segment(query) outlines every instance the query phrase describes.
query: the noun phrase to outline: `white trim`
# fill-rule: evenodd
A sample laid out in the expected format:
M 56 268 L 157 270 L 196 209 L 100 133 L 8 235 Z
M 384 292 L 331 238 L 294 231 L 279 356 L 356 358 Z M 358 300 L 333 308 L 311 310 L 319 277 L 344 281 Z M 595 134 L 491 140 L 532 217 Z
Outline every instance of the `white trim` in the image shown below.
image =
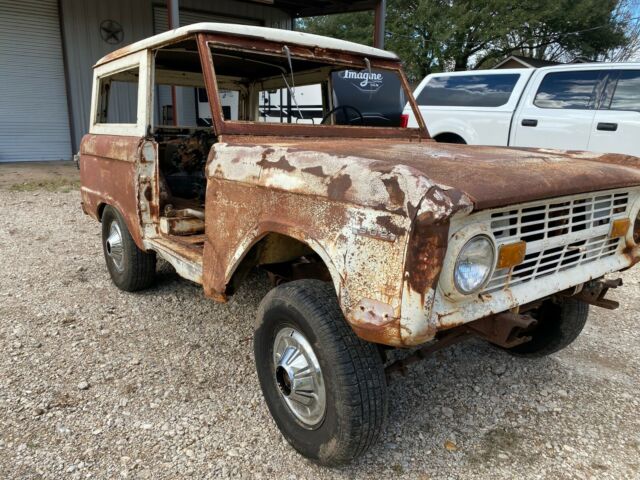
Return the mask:
M 102 58 L 95 64 L 96 69 L 104 64 L 114 62 L 126 55 L 146 49 L 155 48 L 199 32 L 206 33 L 219 33 L 258 38 L 270 41 L 334 50 L 344 51 L 373 57 L 398 60 L 397 55 L 391 52 L 355 43 L 302 32 L 262 27 L 222 23 L 203 22 L 189 25 L 155 35 L 129 45 Z
M 150 124 L 151 97 L 150 80 L 150 52 L 141 51 L 136 53 L 120 58 L 94 69 L 90 125 L 89 133 L 94 134 L 99 134 L 144 137 L 146 130 L 146 126 Z M 139 77 L 137 107 L 137 120 L 136 124 L 100 123 L 96 122 L 100 91 L 100 79 L 134 67 L 139 67 Z
M 513 60 L 523 65 L 523 68 L 535 68 L 534 66 L 519 58 L 513 55 L 508 57 L 493 67 L 491 68 L 494 69 L 498 69 L 503 65 L 508 62 L 508 61 Z

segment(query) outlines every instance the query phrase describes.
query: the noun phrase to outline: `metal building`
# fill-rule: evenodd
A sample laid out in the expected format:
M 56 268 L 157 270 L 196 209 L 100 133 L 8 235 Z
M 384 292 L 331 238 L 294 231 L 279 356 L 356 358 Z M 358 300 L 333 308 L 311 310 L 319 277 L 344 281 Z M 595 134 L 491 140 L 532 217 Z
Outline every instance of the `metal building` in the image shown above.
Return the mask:
M 296 18 L 353 11 L 375 10 L 375 45 L 383 49 L 384 13 L 385 0 L 358 0 L 354 1 L 320 0 L 312 2 L 297 0 L 115 0 L 103 1 L 91 0 L 0 0 L 0 17 L 3 21 L 3 28 L 0 32 L 0 162 L 53 160 L 70 159 L 88 128 L 92 74 L 92 65 L 105 54 L 138 40 L 175 27 L 203 21 L 227 22 L 290 29 Z

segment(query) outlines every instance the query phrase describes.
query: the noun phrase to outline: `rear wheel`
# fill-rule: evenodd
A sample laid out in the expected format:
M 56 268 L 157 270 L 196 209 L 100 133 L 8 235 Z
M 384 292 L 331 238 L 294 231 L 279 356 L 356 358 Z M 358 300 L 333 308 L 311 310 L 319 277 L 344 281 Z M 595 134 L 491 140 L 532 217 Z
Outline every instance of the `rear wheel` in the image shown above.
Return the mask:
M 456 134 L 452 133 L 442 133 L 433 138 L 440 143 L 465 144 L 467 143 L 463 138 Z
M 376 346 L 359 339 L 345 321 L 337 301 L 332 285 L 316 280 L 302 280 L 284 284 L 273 289 L 261 303 L 254 339 L 255 362 L 260 383 L 268 407 L 277 425 L 288 442 L 304 456 L 320 464 L 334 466 L 346 463 L 363 454 L 378 438 L 386 416 L 387 400 L 383 364 Z
M 589 307 L 586 303 L 571 298 L 559 303 L 547 301 L 540 306 L 532 315 L 537 321 L 536 326 L 525 334 L 532 337 L 530 341 L 506 350 L 518 356 L 529 357 L 543 357 L 559 351 L 571 344 L 579 336 L 585 325 L 588 317 Z
M 113 207 L 107 205 L 102 216 L 102 240 L 105 259 L 112 280 L 117 287 L 125 291 L 132 292 L 146 288 L 152 284 L 155 277 L 156 257 L 154 252 L 147 253 L 138 248 L 130 234 L 122 215 Z

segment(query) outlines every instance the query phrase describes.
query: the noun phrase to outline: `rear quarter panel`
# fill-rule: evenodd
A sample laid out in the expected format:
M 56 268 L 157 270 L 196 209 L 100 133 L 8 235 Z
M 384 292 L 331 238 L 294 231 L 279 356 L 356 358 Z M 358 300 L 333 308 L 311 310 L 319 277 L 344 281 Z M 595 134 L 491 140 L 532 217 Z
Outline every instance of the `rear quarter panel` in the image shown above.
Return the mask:
M 99 221 L 102 208 L 106 205 L 110 205 L 118 209 L 126 221 L 129 231 L 138 247 L 144 250 L 138 212 L 136 168 L 136 163 L 140 157 L 141 139 L 137 137 L 88 134 L 83 137 L 80 148 L 80 171 L 82 204 L 85 212 Z

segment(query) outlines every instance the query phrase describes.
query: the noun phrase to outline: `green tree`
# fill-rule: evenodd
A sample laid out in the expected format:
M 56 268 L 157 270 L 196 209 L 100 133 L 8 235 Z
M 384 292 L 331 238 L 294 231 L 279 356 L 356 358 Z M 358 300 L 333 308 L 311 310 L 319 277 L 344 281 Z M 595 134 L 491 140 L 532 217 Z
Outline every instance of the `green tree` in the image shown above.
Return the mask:
M 387 15 L 386 48 L 399 54 L 412 81 L 417 81 L 434 71 L 488 68 L 510 54 L 520 54 L 546 60 L 571 60 L 577 56 L 594 60 L 606 57 L 609 52 L 621 49 L 634 40 L 627 32 L 628 22 L 620 13 L 620 5 L 630 0 L 387 0 Z M 298 27 L 303 30 L 371 45 L 373 18 L 371 12 L 320 17 L 303 20 Z
M 347 40 L 371 46 L 373 43 L 373 31 L 374 17 L 373 12 L 369 11 L 361 12 L 330 15 L 299 19 L 295 27 L 299 30 L 335 38 Z

